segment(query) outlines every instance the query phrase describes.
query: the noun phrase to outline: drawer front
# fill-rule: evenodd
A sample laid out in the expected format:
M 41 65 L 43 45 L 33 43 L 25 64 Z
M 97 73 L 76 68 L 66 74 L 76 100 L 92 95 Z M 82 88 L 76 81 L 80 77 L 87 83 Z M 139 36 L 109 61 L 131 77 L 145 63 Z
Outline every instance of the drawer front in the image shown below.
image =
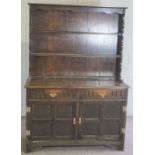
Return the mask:
M 86 98 L 91 99 L 91 98 L 94 99 L 105 99 L 103 98 L 107 99 L 110 98 L 108 99 L 116 98 L 114 99 L 119 98 L 117 99 L 122 98 L 124 98 L 124 100 L 127 96 L 127 91 L 123 89 L 88 89 L 86 90 L 81 90 L 79 93 L 79 97 L 82 99 L 88 99 Z
M 63 99 L 80 99 L 78 100 L 87 99 L 126 99 L 127 97 L 127 91 L 124 89 L 77 89 L 79 90 L 73 89 L 29 89 L 27 92 L 27 98 L 30 100 L 42 100 Z
M 78 93 L 74 90 L 58 89 L 29 89 L 27 92 L 27 98 L 31 100 L 45 100 L 60 99 L 72 99 L 76 98 L 77 94 Z

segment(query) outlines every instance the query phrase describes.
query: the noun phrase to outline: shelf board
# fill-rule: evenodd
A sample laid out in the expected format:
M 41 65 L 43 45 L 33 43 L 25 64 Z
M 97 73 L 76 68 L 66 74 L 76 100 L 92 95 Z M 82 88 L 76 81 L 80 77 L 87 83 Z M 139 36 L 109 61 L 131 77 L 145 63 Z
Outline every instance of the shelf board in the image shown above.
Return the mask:
M 97 32 L 87 32 L 73 31 L 60 31 L 46 30 L 33 30 L 32 28 L 31 33 L 52 33 L 67 34 L 87 34 L 102 35 L 116 35 L 120 36 L 123 34 L 121 33 L 111 33 Z
M 73 79 L 77 80 L 75 79 L 84 80 L 93 80 L 91 81 L 96 80 L 108 81 L 106 82 L 111 81 L 115 81 L 115 77 L 111 76 L 90 76 L 92 77 L 88 76 L 73 76 L 75 75 L 71 76 L 61 76 L 63 75 L 59 76 L 54 75 L 50 76 L 30 76 L 28 80 L 34 80 L 32 79 L 39 80 L 41 79 L 47 81 L 45 80 L 56 79 L 63 79 L 68 80 Z M 116 81 L 119 82 L 121 81 Z
M 120 57 L 120 55 L 108 54 L 77 54 L 63 53 L 30 53 L 31 56 L 58 56 L 73 57 L 101 57 L 105 58 L 103 57 L 108 58 L 116 58 Z

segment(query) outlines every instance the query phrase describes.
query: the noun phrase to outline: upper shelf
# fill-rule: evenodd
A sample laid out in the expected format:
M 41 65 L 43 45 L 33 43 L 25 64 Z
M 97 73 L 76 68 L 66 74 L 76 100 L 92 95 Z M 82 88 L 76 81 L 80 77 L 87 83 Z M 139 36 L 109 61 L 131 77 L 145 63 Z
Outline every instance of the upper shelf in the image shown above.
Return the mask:
M 29 3 L 29 4 L 31 7 L 31 11 L 36 11 L 34 10 L 42 9 L 46 11 L 50 11 L 48 10 L 53 9 L 65 10 L 74 11 L 80 11 L 82 10 L 84 12 L 89 12 L 87 11 L 96 12 L 101 12 L 109 14 L 111 13 L 124 14 L 126 9 L 128 8 L 126 7 L 109 7 L 95 6 L 91 6 L 85 5 L 87 6 L 81 5 L 63 5 L 53 4 L 39 3 L 41 4 L 37 3 Z
M 61 33 L 66 34 L 87 34 L 102 35 L 116 35 L 121 36 L 124 34 L 120 33 L 106 33 L 100 32 L 102 33 L 98 32 L 87 32 L 73 31 L 59 31 L 45 30 L 36 30 L 32 29 L 31 32 L 32 33 L 58 33 L 63 34 Z
M 105 58 L 103 57 L 108 58 L 119 58 L 120 56 L 121 55 L 107 54 L 77 54 L 63 53 L 30 53 L 31 56 L 60 56 L 75 57 L 100 57 Z
M 129 7 L 110 7 L 106 6 L 108 7 L 102 6 L 96 6 L 92 5 L 94 6 L 84 5 L 76 5 L 62 4 L 64 5 L 60 4 L 56 4 L 42 3 L 27 3 L 30 5 L 34 5 L 38 6 L 36 5 L 44 6 L 42 5 L 47 6 L 64 6 L 68 7 L 66 6 L 71 7 L 85 7 L 98 8 L 102 8 L 115 9 L 126 9 Z

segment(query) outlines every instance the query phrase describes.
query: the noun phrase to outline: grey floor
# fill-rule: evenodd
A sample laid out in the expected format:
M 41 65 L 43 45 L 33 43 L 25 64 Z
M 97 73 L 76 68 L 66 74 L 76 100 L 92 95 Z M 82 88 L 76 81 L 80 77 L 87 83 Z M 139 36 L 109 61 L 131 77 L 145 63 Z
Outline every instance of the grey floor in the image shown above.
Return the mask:
M 123 151 L 124 152 L 115 150 L 108 148 L 99 146 L 91 147 L 48 147 L 35 149 L 32 153 L 29 153 L 29 155 L 132 155 L 133 153 L 133 144 L 132 146 L 133 138 L 133 131 L 132 133 L 133 124 L 132 117 L 128 117 L 127 120 L 126 135 L 125 146 L 125 150 Z M 21 133 L 22 137 L 21 141 L 22 147 L 21 155 L 25 155 L 25 139 L 24 141 L 25 133 L 25 118 L 22 118 L 22 123 L 21 121 L 22 128 L 20 129 L 22 129 Z

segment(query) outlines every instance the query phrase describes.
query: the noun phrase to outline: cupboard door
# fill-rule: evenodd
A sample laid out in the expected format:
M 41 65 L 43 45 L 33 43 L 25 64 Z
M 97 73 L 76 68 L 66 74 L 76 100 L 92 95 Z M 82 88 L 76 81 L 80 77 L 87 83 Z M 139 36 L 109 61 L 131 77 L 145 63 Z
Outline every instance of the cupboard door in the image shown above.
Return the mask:
M 80 102 L 79 118 L 79 138 L 97 138 L 95 137 L 99 136 L 100 128 L 100 105 L 99 103 L 89 102 L 82 102 L 81 104 Z
M 76 127 L 74 122 L 75 120 L 75 104 L 73 103 L 57 103 L 55 104 L 54 105 L 54 110 L 53 127 L 53 137 L 57 139 L 74 139 L 75 137 Z
M 110 102 L 110 101 L 108 102 L 104 102 L 101 107 L 101 120 L 100 124 L 101 122 L 100 138 L 106 140 L 118 140 L 120 139 L 122 124 L 123 113 L 122 109 L 123 109 L 124 102 L 114 101 Z
M 31 128 L 31 138 L 34 139 L 59 139 L 57 138 L 64 139 L 71 139 L 75 138 L 75 133 L 77 129 L 76 126 L 73 121 L 75 117 L 75 105 L 74 103 L 56 102 L 45 103 L 41 102 L 33 102 L 35 103 L 31 103 L 31 110 L 32 108 L 31 118 L 29 124 L 29 125 Z
M 121 132 L 122 124 L 123 113 L 122 109 L 123 109 L 124 102 L 114 101 L 104 101 L 100 102 L 84 102 L 80 103 L 79 118 L 79 138 L 94 138 L 98 140 L 120 140 L 121 136 Z
M 31 127 L 31 133 L 32 133 L 31 135 L 32 139 L 44 139 L 51 138 L 52 134 L 51 129 L 52 122 L 51 121 L 52 118 L 51 113 L 53 109 L 53 105 L 52 107 L 49 103 L 43 103 L 33 102 L 32 104 L 31 102 L 31 107 L 32 111 L 31 116 L 31 121 L 29 123 Z

